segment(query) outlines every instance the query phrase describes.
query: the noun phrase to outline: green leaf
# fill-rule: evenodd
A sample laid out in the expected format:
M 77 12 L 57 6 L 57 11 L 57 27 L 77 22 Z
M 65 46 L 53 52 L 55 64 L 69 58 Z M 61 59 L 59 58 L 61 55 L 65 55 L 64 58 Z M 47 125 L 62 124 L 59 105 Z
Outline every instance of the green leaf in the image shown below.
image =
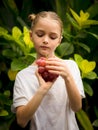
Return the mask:
M 63 31 L 63 37 L 67 39 L 67 41 L 69 41 L 73 38 L 75 37 L 69 33 L 68 32 L 66 29 L 66 27 Z
M 34 48 L 33 43 L 30 38 L 29 29 L 28 31 L 27 27 L 24 26 L 23 31 L 24 36 L 23 39 L 25 43 L 26 47 L 28 47 L 30 50 L 33 46 Z
M 10 96 L 10 91 L 9 90 L 5 90 L 4 93 L 5 96 L 8 97 Z
M 80 65 L 83 60 L 82 56 L 81 56 L 78 54 L 74 54 L 74 58 L 76 62 L 78 65 L 79 67 Z
M 94 20 L 87 20 L 82 23 L 84 26 L 93 25 L 98 25 L 98 21 Z
M 63 42 L 65 43 L 60 44 L 58 48 L 57 49 L 57 50 L 61 57 L 66 56 L 64 55 L 69 55 L 73 53 L 74 49 L 73 45 L 67 42 Z
M 85 74 L 86 74 L 94 70 L 96 66 L 96 62 L 94 61 L 89 61 L 84 59 L 81 63 L 80 66 L 81 71 Z
M 0 32 L 0 37 L 1 37 L 8 41 L 14 41 L 13 37 L 9 34 L 2 32 Z
M 93 90 L 90 85 L 86 82 L 83 81 L 84 89 L 86 93 L 90 96 L 93 96 Z
M 19 13 L 17 6 L 14 0 L 4 0 L 3 2 L 6 8 L 7 7 L 9 10 L 10 8 L 10 11 L 16 15 L 20 14 Z
M 28 66 L 25 64 L 25 60 L 21 57 L 22 58 L 14 59 L 11 64 L 11 69 L 14 71 L 18 71 L 23 69 Z
M 79 42 L 78 41 L 78 45 L 84 49 L 89 53 L 90 53 L 90 49 L 89 46 L 86 45 L 86 44 Z
M 81 110 L 80 111 L 76 113 L 77 118 L 79 121 L 81 125 L 84 129 L 85 130 L 94 130 L 88 116 L 87 115 L 85 111 Z
M 7 57 L 11 59 L 13 59 L 16 55 L 16 54 L 13 50 L 9 49 L 6 49 L 2 51 L 2 55 Z
M 88 78 L 86 79 L 91 79 L 92 80 L 97 78 L 97 74 L 94 72 L 92 71 L 90 72 L 86 74 L 85 73 L 83 77 Z
M 88 32 L 86 32 L 96 38 L 98 41 L 98 35 L 94 33 Z
M 93 126 L 98 127 L 98 119 L 97 119 L 93 122 Z
M 75 11 L 70 8 L 70 10 L 74 18 L 77 22 L 80 21 L 80 17 Z
M 94 110 L 97 120 L 98 118 L 98 110 L 97 106 L 94 106 Z
M 9 115 L 7 111 L 5 110 L 0 110 L 0 116 L 8 116 Z
M 23 69 L 29 65 L 32 64 L 35 59 L 35 58 L 31 56 L 26 56 L 28 57 L 21 57 L 17 59 L 14 59 L 11 64 L 11 70 L 16 71 L 22 70 Z
M 1 33 L 6 34 L 9 32 L 5 29 L 6 28 L 1 27 L 0 28 L 0 34 L 3 34 Z
M 90 6 L 87 10 L 88 13 L 89 11 L 90 17 L 91 18 L 95 17 L 98 13 L 98 3 L 96 2 Z
M 14 38 L 14 39 L 18 40 L 22 34 L 21 30 L 17 27 L 16 26 L 12 28 L 12 35 Z
M 66 15 L 68 19 L 73 26 L 74 27 L 79 30 L 82 29 L 80 27 L 74 19 L 67 13 L 66 14 Z

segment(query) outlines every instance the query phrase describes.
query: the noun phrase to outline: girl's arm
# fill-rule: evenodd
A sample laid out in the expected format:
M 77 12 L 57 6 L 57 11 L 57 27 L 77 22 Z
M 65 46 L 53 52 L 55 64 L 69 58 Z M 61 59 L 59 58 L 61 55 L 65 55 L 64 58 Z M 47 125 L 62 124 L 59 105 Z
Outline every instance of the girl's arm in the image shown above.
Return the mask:
M 38 76 L 39 84 L 39 89 L 38 90 L 32 98 L 28 103 L 27 105 L 23 106 L 21 106 L 17 107 L 16 112 L 17 119 L 17 123 L 22 127 L 25 127 L 30 119 L 31 119 L 35 112 L 39 106 L 44 97 L 48 91 L 51 87 L 53 83 L 54 82 L 48 82 L 46 83 L 41 77 L 38 73 L 39 72 L 36 72 L 37 78 Z
M 70 71 L 68 67 L 64 61 L 64 60 L 57 58 L 49 58 L 47 61 L 47 66 L 46 66 L 48 70 L 52 73 L 58 74 L 62 76 L 65 82 L 68 95 L 70 104 L 72 109 L 76 112 L 77 111 L 82 107 L 82 99 L 80 93 L 74 80 Z

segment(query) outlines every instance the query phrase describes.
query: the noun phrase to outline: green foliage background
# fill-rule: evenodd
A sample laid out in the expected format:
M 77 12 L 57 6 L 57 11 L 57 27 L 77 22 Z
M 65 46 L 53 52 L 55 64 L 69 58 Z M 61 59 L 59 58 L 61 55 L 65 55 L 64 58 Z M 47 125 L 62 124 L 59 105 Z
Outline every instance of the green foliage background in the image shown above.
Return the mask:
M 11 108 L 13 89 L 13 85 L 15 77 L 18 71 L 24 68 L 33 62 L 36 56 L 36 53 L 34 49 L 33 45 L 30 40 L 29 35 L 30 22 L 28 20 L 28 15 L 31 13 L 36 13 L 43 10 L 49 10 L 56 11 L 61 18 L 64 24 L 63 39 L 61 45 L 57 48 L 56 53 L 60 58 L 64 59 L 68 58 L 75 60 L 79 67 L 81 74 L 84 86 L 86 97 L 83 101 L 83 109 L 76 113 L 76 117 L 80 128 L 80 130 L 94 130 L 98 129 L 98 105 L 97 101 L 98 95 L 98 90 L 97 86 L 98 82 L 98 66 L 97 68 L 98 60 L 98 53 L 97 49 L 98 45 L 98 1 L 96 0 L 39 0 L 38 1 L 32 0 L 0 0 L 0 11 L 0 130 L 8 130 L 10 125 L 13 120 L 15 115 L 11 113 Z

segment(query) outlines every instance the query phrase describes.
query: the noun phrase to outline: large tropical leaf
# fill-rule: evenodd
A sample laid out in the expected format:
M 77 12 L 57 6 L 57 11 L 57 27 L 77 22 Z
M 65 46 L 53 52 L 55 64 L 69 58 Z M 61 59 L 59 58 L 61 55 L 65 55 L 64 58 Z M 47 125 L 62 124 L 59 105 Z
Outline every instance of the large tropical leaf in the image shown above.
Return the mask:
M 73 44 L 66 42 L 62 43 L 61 43 L 57 49 L 57 51 L 60 56 L 61 57 L 69 55 L 73 53 L 74 52 L 74 48 Z
M 11 69 L 14 71 L 18 71 L 23 69 L 29 65 L 32 64 L 35 58 L 32 56 L 28 56 L 24 57 L 21 57 L 13 60 L 11 64 Z

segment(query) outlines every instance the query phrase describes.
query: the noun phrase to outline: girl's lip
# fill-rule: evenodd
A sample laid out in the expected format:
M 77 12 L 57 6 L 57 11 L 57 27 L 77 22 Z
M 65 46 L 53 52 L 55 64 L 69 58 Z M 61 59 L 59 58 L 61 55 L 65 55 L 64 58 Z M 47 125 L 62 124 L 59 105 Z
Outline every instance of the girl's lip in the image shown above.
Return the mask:
M 40 46 L 41 48 L 46 49 L 50 47 L 44 46 Z

